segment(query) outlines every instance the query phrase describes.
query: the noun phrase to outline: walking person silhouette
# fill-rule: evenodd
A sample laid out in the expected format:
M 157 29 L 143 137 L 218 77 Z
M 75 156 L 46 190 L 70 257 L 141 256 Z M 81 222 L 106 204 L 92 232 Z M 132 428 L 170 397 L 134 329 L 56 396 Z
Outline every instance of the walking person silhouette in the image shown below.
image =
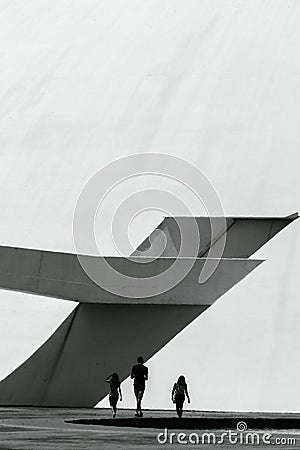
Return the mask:
M 148 380 L 148 368 L 144 364 L 144 360 L 142 356 L 138 356 L 137 360 L 137 364 L 132 367 L 131 378 L 134 379 L 134 391 L 136 399 L 137 404 L 136 405 L 136 410 L 135 417 L 143 417 L 142 409 L 141 408 L 141 404 L 145 389 L 145 381 Z
M 188 401 L 188 403 L 190 403 L 190 399 L 188 391 L 187 384 L 183 375 L 182 375 L 178 378 L 177 382 L 174 383 L 171 396 L 173 403 L 175 403 L 176 407 L 177 414 L 181 419 L 183 412 L 183 405 L 185 400 L 185 396 L 187 397 Z
M 114 419 L 116 416 L 117 409 L 117 405 L 120 395 L 120 401 L 122 401 L 122 398 L 121 385 L 119 377 L 117 373 L 112 373 L 112 374 L 108 376 L 105 380 L 106 382 L 110 384 L 109 400 L 112 411 L 112 415 Z

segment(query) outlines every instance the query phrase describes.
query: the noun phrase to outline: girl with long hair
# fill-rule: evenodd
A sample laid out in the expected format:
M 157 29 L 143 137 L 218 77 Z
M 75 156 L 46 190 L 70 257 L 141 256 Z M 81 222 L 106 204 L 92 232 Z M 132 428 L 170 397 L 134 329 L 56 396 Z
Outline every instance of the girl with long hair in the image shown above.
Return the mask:
M 106 382 L 110 384 L 109 400 L 112 411 L 112 415 L 114 419 L 116 416 L 117 408 L 117 404 L 120 396 L 120 401 L 122 401 L 122 398 L 121 385 L 119 377 L 117 373 L 112 373 L 112 374 L 108 376 L 105 380 Z
M 190 403 L 190 399 L 187 387 L 187 384 L 183 375 L 182 374 L 174 384 L 172 391 L 172 399 L 173 403 L 175 403 L 178 417 L 181 418 L 183 413 L 183 405 L 185 400 L 185 396 L 187 397 L 188 401 L 188 403 Z

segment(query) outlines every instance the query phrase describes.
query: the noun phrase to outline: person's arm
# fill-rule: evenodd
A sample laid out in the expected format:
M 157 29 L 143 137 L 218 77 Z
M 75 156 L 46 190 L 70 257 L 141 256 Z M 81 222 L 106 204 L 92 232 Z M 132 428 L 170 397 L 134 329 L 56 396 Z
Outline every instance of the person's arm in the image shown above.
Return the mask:
M 171 399 L 173 402 L 175 393 L 176 389 L 176 384 L 174 384 L 172 390 Z
M 145 372 L 144 376 L 145 380 L 148 380 L 148 368 L 146 368 L 147 370 Z
M 120 401 L 122 401 L 122 397 L 121 384 L 118 389 L 119 389 L 120 399 Z
M 133 365 L 131 372 L 131 377 L 132 379 L 135 378 L 135 372 L 134 367 Z
M 190 403 L 190 399 L 187 387 L 187 384 L 185 387 L 185 391 L 188 401 L 188 403 Z
M 108 375 L 110 376 L 106 377 L 105 382 L 110 383 L 111 381 L 111 379 L 112 375 Z

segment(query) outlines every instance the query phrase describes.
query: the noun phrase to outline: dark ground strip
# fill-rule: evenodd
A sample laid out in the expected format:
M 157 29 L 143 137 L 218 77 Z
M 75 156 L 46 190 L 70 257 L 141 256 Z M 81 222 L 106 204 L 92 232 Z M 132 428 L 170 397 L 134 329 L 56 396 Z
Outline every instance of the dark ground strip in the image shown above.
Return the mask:
M 300 419 L 290 418 L 257 418 L 249 417 L 227 418 L 174 418 L 168 417 L 166 418 L 161 417 L 157 418 L 140 418 L 100 419 L 85 419 L 65 420 L 66 423 L 119 427 L 149 428 L 162 429 L 166 428 L 169 429 L 194 430 L 205 429 L 229 429 L 236 430 L 237 423 L 241 421 L 246 422 L 248 428 L 253 429 L 275 429 L 279 430 L 288 429 L 300 429 Z

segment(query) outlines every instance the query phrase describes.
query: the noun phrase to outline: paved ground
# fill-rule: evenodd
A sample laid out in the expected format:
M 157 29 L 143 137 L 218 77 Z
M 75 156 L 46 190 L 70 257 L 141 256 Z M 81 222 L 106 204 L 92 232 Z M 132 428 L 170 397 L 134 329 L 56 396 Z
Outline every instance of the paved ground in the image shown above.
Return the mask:
M 209 429 L 211 444 L 208 444 L 208 435 L 204 435 L 205 431 L 201 426 L 194 430 L 185 430 L 186 435 L 180 437 L 188 444 L 178 444 L 177 440 L 180 432 L 184 432 L 178 419 L 178 430 L 167 430 L 167 443 L 162 443 L 166 440 L 164 432 L 164 423 L 173 423 L 174 411 L 145 411 L 145 420 L 159 419 L 162 426 L 162 429 L 117 426 L 132 417 L 133 411 L 121 410 L 114 426 L 107 426 L 92 424 L 67 423 L 66 421 L 79 420 L 83 419 L 91 421 L 109 419 L 110 412 L 104 409 L 98 410 L 89 409 L 23 408 L 0 408 L 0 449 L 20 449 L 24 450 L 43 449 L 50 450 L 103 449 L 107 450 L 116 449 L 140 449 L 144 450 L 162 448 L 184 448 L 188 447 L 206 449 L 217 447 L 225 449 L 254 448 L 270 448 L 270 444 L 279 449 L 287 448 L 300 449 L 300 429 L 288 429 L 282 430 L 270 429 L 254 430 L 249 426 L 246 432 L 231 436 L 232 443 L 229 442 L 229 429 Z M 254 419 L 283 419 L 300 420 L 300 415 L 290 414 L 258 414 L 195 412 L 186 412 L 185 418 L 194 420 L 200 418 L 199 423 L 205 423 L 205 420 L 215 420 L 230 419 L 237 423 L 243 419 L 252 424 Z M 161 445 L 157 440 L 158 433 L 164 433 L 160 435 Z M 246 433 L 251 433 L 248 438 L 246 443 Z M 226 436 L 222 439 L 222 433 L 227 432 Z M 239 443 L 234 443 L 235 439 L 239 439 Z M 288 442 L 289 438 L 296 441 Z M 139 419 L 135 419 L 140 426 Z M 199 446 L 196 442 L 199 437 Z M 266 443 L 262 442 L 264 436 Z M 174 444 L 169 444 L 172 439 Z M 236 428 L 231 432 L 237 432 Z

